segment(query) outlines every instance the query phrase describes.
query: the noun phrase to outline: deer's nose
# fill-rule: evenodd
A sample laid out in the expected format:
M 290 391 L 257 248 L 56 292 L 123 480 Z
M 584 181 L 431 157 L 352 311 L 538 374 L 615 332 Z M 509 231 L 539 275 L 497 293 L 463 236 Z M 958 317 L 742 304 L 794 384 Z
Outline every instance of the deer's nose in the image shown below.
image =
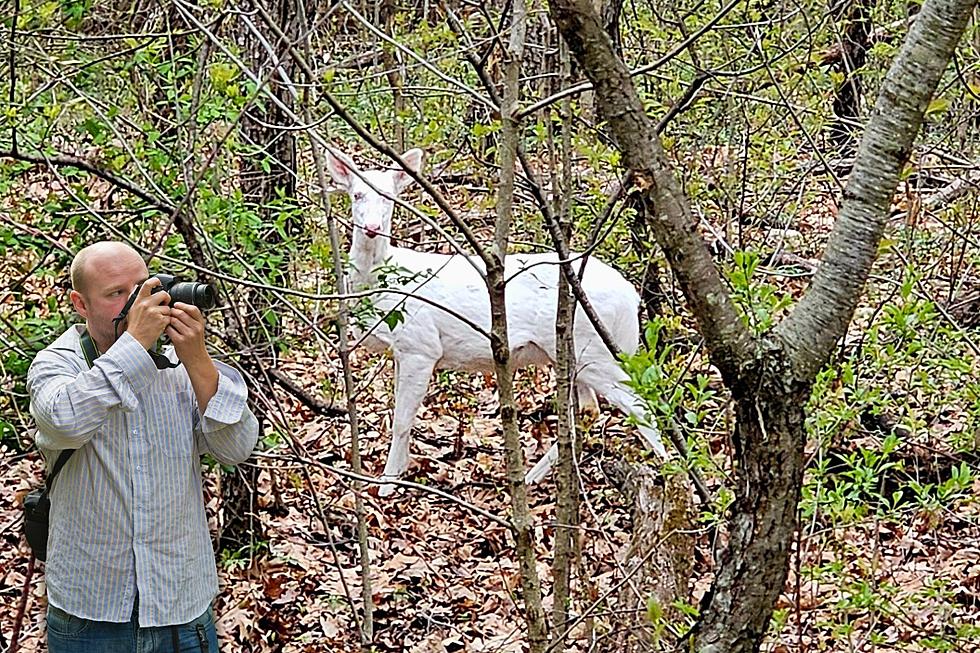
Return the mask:
M 381 233 L 381 228 L 380 224 L 366 224 L 363 228 L 366 235 L 370 238 L 374 238 Z

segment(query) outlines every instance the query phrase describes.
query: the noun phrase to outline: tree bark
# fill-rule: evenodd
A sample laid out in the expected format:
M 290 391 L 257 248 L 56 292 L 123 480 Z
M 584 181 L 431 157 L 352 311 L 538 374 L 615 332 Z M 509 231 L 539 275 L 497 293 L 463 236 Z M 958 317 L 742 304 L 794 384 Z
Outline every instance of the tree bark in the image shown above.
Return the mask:
M 701 602 L 701 619 L 692 632 L 694 649 L 703 653 L 739 652 L 745 653 L 758 651 L 769 624 L 774 604 L 785 584 L 794 532 L 797 525 L 797 507 L 801 493 L 805 438 L 804 425 L 804 407 L 811 391 L 811 383 L 786 382 L 792 371 L 779 342 L 768 340 L 760 342 L 758 360 L 744 368 L 741 380 L 731 388 L 735 402 L 736 425 L 733 436 L 736 476 L 735 499 L 728 525 L 729 540 L 714 582 Z
M 602 0 L 602 17 L 603 28 L 609 36 L 612 42 L 614 51 L 617 56 L 621 58 L 623 54 L 622 36 L 620 30 L 620 18 L 623 10 L 624 0 Z

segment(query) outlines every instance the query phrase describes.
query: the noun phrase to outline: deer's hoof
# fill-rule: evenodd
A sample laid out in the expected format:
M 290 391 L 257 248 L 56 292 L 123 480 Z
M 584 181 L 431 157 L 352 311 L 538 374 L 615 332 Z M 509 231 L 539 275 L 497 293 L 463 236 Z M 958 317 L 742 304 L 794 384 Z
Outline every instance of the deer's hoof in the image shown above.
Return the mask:
M 397 486 L 391 483 L 387 483 L 380 486 L 378 492 L 378 497 L 385 498 L 393 494 Z M 386 480 L 386 477 L 382 477 L 382 480 Z

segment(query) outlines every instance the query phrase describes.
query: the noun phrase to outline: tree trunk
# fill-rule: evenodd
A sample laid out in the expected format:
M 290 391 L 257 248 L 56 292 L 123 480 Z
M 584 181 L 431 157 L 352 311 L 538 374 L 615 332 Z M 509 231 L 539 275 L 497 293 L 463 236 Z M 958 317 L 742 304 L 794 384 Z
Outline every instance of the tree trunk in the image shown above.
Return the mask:
M 832 146 L 843 153 L 848 149 L 855 139 L 860 111 L 862 90 L 861 73 L 865 65 L 873 26 L 870 20 L 869 14 L 876 0 L 854 0 L 843 17 L 844 30 L 841 36 L 841 56 L 835 63 L 835 67 L 844 77 L 837 89 L 833 104 L 834 121 L 830 128 L 830 138 Z
M 555 470 L 557 497 L 553 573 L 554 584 L 553 629 L 556 637 L 562 637 L 566 630 L 571 601 L 572 577 L 578 561 L 579 483 L 575 462 L 576 456 L 574 389 L 574 323 L 576 303 L 569 284 L 563 274 L 559 276 L 556 324 L 556 359 L 555 363 L 557 424 L 556 435 L 558 454 Z M 573 199 L 571 130 L 566 127 L 561 132 L 561 181 L 554 175 L 552 186 L 556 204 L 554 211 L 566 242 L 570 242 L 572 230 L 571 216 Z M 564 44 L 559 44 L 560 62 L 560 80 L 564 85 L 570 78 L 570 57 Z M 561 105 L 562 123 L 571 125 L 571 98 L 565 98 Z M 548 120 L 549 133 L 552 150 L 556 149 L 553 138 L 552 121 Z
M 394 53 L 394 46 L 386 42 L 382 47 L 382 61 L 391 89 L 394 113 L 393 135 L 390 141 L 397 147 L 399 152 L 404 152 L 407 148 L 404 125 L 405 115 L 405 104 L 403 67 Z M 393 0 L 382 0 L 379 6 L 381 22 L 385 27 L 385 31 L 394 39 L 395 20 L 398 8 Z
M 296 150 L 293 132 L 279 127 L 287 125 L 291 122 L 283 109 L 273 102 L 254 103 L 242 119 L 242 130 L 247 140 L 259 149 L 254 155 L 242 157 L 242 191 L 246 201 L 255 205 L 264 222 L 272 226 L 277 216 L 269 203 L 278 197 L 293 198 L 296 193 Z M 277 40 L 272 43 L 276 51 L 274 60 L 255 36 L 247 32 L 243 35 L 251 68 L 263 79 L 263 73 L 280 61 L 283 70 L 295 81 L 296 67 L 287 53 L 288 44 Z M 264 3 L 268 11 L 276 20 L 283 34 L 292 40 L 296 39 L 299 27 L 293 18 L 297 13 L 293 6 L 294 0 L 254 0 Z M 293 109 L 294 102 L 287 85 L 281 82 L 279 74 L 269 75 L 268 88 L 286 107 Z M 276 242 L 278 234 L 271 228 L 266 234 Z M 297 233 L 303 225 L 293 224 L 288 231 Z
M 513 365 L 510 359 L 505 291 L 506 282 L 504 267 L 512 216 L 516 157 L 519 136 L 518 123 L 515 117 L 518 106 L 519 84 L 526 20 L 524 0 L 516 0 L 513 5 L 511 36 L 505 55 L 505 77 L 501 115 L 502 127 L 499 146 L 500 176 L 493 250 L 487 265 L 487 280 L 491 310 L 490 344 L 494 360 L 499 396 L 501 419 L 505 441 L 508 485 L 511 501 L 512 518 L 531 653 L 543 653 L 547 644 L 547 630 L 536 563 L 535 545 L 531 516 L 527 501 L 527 489 L 524 481 L 525 465 L 522 442 L 517 423 L 516 406 L 513 393 Z
M 624 0 L 603 0 L 601 14 L 603 28 L 609 36 L 612 42 L 614 53 L 622 59 L 623 53 L 622 37 L 620 29 L 620 18 L 623 10 Z
M 264 241 L 273 246 L 282 240 L 275 225 L 279 217 L 272 205 L 278 198 L 295 198 L 296 153 L 293 132 L 276 128 L 290 122 L 284 111 L 273 102 L 254 103 L 242 119 L 242 131 L 248 141 L 261 150 L 252 156 L 242 157 L 241 183 L 244 200 L 253 206 L 267 228 L 263 236 Z M 251 469 L 251 483 L 239 472 L 225 474 L 224 506 L 228 519 L 219 544 L 222 548 L 240 547 L 247 538 L 253 538 L 257 523 L 249 508 L 254 502 L 251 488 L 255 487 L 256 471 Z M 275 42 L 276 58 L 272 58 L 258 38 L 245 29 L 243 40 L 251 69 L 261 78 L 269 68 L 281 62 L 284 70 L 294 79 L 295 67 L 287 53 L 287 43 Z M 295 35 L 293 0 L 267 0 L 268 11 L 276 18 L 283 34 Z M 241 325 L 243 340 L 249 343 L 262 342 L 269 339 L 265 323 L 249 321 L 246 315 L 246 323 Z M 272 310 L 265 296 L 256 290 L 246 293 L 245 303 L 251 314 L 264 318 L 267 312 Z M 281 83 L 278 73 L 269 77 L 270 91 L 288 107 L 293 108 L 293 99 L 286 85 Z M 289 285 L 282 267 L 271 269 L 258 267 L 257 272 L 268 276 L 271 283 L 278 286 Z M 287 232 L 295 232 L 301 225 L 287 225 Z M 255 374 L 256 378 L 264 378 L 263 374 Z
M 684 616 L 674 606 L 675 601 L 686 601 L 689 597 L 689 582 L 693 568 L 694 542 L 691 526 L 696 518 L 689 484 L 682 474 L 665 475 L 647 465 L 616 460 L 603 465 L 603 469 L 626 499 L 630 507 L 632 525 L 630 543 L 623 556 L 622 565 L 633 578 L 618 591 L 617 611 L 620 615 L 613 628 L 622 633 L 616 649 L 624 653 L 661 651 L 660 643 L 668 625 L 682 623 Z
M 805 437 L 804 426 L 804 407 L 810 393 L 810 384 L 786 382 L 793 375 L 779 343 L 764 341 L 760 347 L 759 358 L 754 370 L 744 369 L 740 382 L 732 389 L 736 412 L 734 467 L 737 471 L 736 500 L 728 526 L 729 541 L 712 587 L 703 598 L 701 619 L 693 633 L 695 649 L 704 653 L 757 651 L 768 626 L 774 604 L 783 589 L 788 571 L 790 551 L 797 523 L 797 507 L 801 492 Z

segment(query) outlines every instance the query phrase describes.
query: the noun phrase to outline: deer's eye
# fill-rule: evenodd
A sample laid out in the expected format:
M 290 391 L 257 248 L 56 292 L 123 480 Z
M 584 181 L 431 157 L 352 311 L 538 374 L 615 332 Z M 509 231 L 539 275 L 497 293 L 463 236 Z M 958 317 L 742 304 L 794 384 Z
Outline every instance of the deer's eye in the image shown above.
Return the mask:
M 354 200 L 357 201 L 362 201 L 366 195 L 362 192 L 355 192 L 353 196 Z

